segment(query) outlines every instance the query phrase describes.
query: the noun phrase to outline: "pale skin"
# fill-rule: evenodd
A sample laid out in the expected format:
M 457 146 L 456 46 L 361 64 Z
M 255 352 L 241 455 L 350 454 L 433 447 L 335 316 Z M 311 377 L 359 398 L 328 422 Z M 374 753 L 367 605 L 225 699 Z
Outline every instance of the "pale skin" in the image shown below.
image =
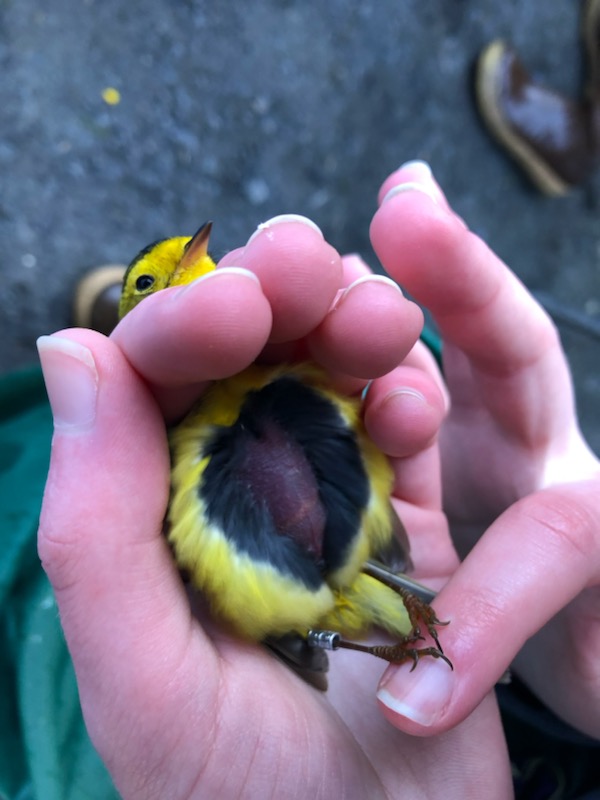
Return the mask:
M 373 244 L 387 272 L 432 311 L 445 339 L 445 387 L 426 348 L 417 343 L 422 313 L 389 282 L 373 277 L 358 257 L 342 258 L 303 220 L 276 220 L 222 260 L 216 274 L 190 286 L 153 295 L 127 316 L 109 339 L 90 331 L 68 330 L 44 340 L 41 351 L 56 427 L 38 546 L 56 595 L 91 736 L 124 798 L 262 797 L 508 798 L 512 792 L 507 754 L 491 687 L 510 663 L 549 706 L 581 730 L 600 736 L 600 627 L 597 622 L 600 519 L 600 470 L 576 429 L 568 367 L 551 323 L 504 265 L 450 210 L 438 186 L 421 165 L 409 165 L 387 178 L 371 228 Z M 176 420 L 211 379 L 234 373 L 253 361 L 297 357 L 308 354 L 329 368 L 337 385 L 353 392 L 375 377 L 366 399 L 365 422 L 372 437 L 392 457 L 396 475 L 393 500 L 409 532 L 417 577 L 442 590 L 434 603 L 439 618 L 451 620 L 439 636 L 456 669 L 425 659 L 414 672 L 351 651 L 332 654 L 329 693 L 318 694 L 258 646 L 233 640 L 212 621 L 196 597 L 191 604 L 160 533 L 168 494 L 168 463 L 164 419 Z M 462 554 L 472 551 L 460 565 L 448 531 Z

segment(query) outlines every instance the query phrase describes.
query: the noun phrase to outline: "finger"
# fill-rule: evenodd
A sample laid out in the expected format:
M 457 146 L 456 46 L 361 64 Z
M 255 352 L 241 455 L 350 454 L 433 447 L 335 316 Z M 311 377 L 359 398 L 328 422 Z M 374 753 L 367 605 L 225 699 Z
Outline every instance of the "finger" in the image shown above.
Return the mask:
M 364 260 L 357 254 L 342 255 L 342 266 L 343 270 L 342 287 L 347 287 L 359 279 L 373 274 L 372 270 Z
M 336 370 L 354 377 L 369 379 L 384 375 L 400 363 L 414 345 L 422 329 L 423 317 L 418 305 L 404 299 L 398 285 L 385 276 L 367 275 L 358 279 L 340 292 L 335 302 L 321 323 L 307 337 L 308 349 L 313 358 L 327 369 Z
M 226 267 L 234 267 L 238 265 L 242 256 L 244 251 L 244 247 L 239 247 L 229 251 L 219 260 L 217 264 L 217 268 L 220 269 Z
M 445 360 L 457 349 L 468 359 L 470 381 L 455 381 L 449 368 L 446 373 L 455 404 L 472 403 L 476 386 L 476 402 L 482 401 L 501 425 L 529 444 L 538 444 L 558 435 L 573 415 L 573 401 L 568 372 L 555 327 L 518 280 L 478 237 L 468 231 L 461 220 L 440 199 L 437 184 L 423 176 L 418 184 L 404 184 L 401 172 L 391 176 L 393 188 L 389 190 L 373 220 L 371 231 L 373 244 L 387 271 L 419 301 L 430 309 L 446 343 Z
M 276 343 L 300 339 L 322 321 L 341 285 L 342 275 L 342 263 L 339 254 L 325 241 L 319 228 L 307 218 L 296 215 L 281 215 L 260 225 L 241 252 L 236 252 L 238 265 L 253 272 L 259 278 L 262 289 L 271 306 L 273 318 L 269 341 Z
M 191 618 L 185 594 L 161 531 L 169 491 L 169 458 L 163 419 L 149 392 L 113 342 L 92 331 L 66 331 L 40 340 L 40 355 L 55 421 L 51 464 L 43 504 L 39 533 L 39 553 L 55 593 L 68 646 L 76 669 L 83 708 L 96 745 L 110 752 L 116 745 L 105 737 L 127 728 L 122 718 L 143 720 L 150 708 L 167 728 L 175 707 L 186 702 L 187 691 L 171 680 L 185 665 L 190 642 Z M 141 724 L 139 733 L 149 753 L 160 754 L 160 730 Z M 215 666 L 209 646 L 196 654 L 206 671 L 200 692 L 210 685 Z
M 266 341 L 270 329 L 271 317 L 268 303 L 255 276 L 245 269 L 228 268 L 214 271 L 186 286 L 162 291 L 148 297 L 120 321 L 112 336 L 136 370 L 151 384 L 176 387 L 184 386 L 189 383 L 226 377 L 236 373 L 252 362 Z
M 361 256 L 355 253 L 342 255 L 342 287 L 348 286 L 358 278 L 373 274 L 371 269 Z M 244 248 L 240 247 L 228 252 L 218 263 L 218 268 L 226 266 L 234 266 L 239 264 L 244 252 Z
M 381 450 L 393 458 L 404 458 L 413 455 L 430 446 L 437 436 L 446 412 L 445 398 L 440 391 L 437 383 L 426 373 L 419 369 L 403 365 L 372 382 L 366 395 L 364 417 L 366 429 L 370 437 Z
M 430 348 L 420 339 L 407 355 L 403 362 L 403 366 L 411 366 L 427 374 L 436 384 L 440 393 L 443 396 L 446 413 L 449 411 L 451 403 L 446 383 L 438 365 L 438 363 Z
M 364 416 L 365 426 L 370 438 L 389 456 L 394 472 L 393 504 L 407 531 L 411 545 L 411 554 L 416 576 L 435 589 L 439 589 L 443 578 L 457 568 L 457 556 L 451 541 L 447 522 L 442 512 L 440 456 L 437 437 L 446 413 L 446 402 L 436 379 L 424 370 L 404 364 L 390 373 L 372 382 L 366 395 Z
M 488 530 L 436 599 L 436 611 L 440 619 L 450 620 L 441 637 L 444 650 L 455 666 L 451 672 L 443 662 L 430 660 L 420 664 L 412 674 L 403 666 L 389 669 L 383 679 L 380 699 L 393 723 L 411 733 L 439 733 L 454 726 L 474 709 L 506 669 L 525 642 L 585 588 L 599 580 L 600 554 L 598 535 L 600 528 L 600 509 L 598 483 L 587 482 L 556 487 L 533 494 L 510 507 Z M 596 723 L 600 718 L 599 709 L 595 709 Z M 551 664 L 544 667 L 552 673 Z
M 236 374 L 253 362 L 267 341 L 271 328 L 271 309 L 258 281 L 252 273 L 237 267 L 215 271 L 184 287 L 165 290 L 148 297 L 121 320 L 111 337 L 120 348 L 136 371 L 150 384 L 167 416 L 173 416 L 186 409 L 208 381 Z
M 405 163 L 397 170 L 389 175 L 382 185 L 378 193 L 378 204 L 381 205 L 388 194 L 394 191 L 404 191 L 407 187 L 410 189 L 421 190 L 426 186 L 426 191 L 430 192 L 435 202 L 451 213 L 451 209 L 443 192 L 433 177 L 431 169 L 427 162 L 420 160 L 414 160 Z

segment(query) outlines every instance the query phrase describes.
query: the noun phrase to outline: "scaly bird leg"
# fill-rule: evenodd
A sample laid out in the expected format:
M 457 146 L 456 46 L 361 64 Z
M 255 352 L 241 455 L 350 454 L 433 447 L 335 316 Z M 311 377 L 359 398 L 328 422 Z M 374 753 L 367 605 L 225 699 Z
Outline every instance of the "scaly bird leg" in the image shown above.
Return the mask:
M 443 653 L 440 647 L 416 648 L 412 646 L 418 639 L 423 638 L 418 634 L 413 633 L 394 645 L 364 645 L 359 643 L 343 640 L 338 632 L 332 631 L 310 630 L 307 635 L 307 641 L 309 646 L 329 650 L 336 650 L 342 648 L 363 652 L 396 664 L 412 660 L 413 665 L 410 671 L 414 670 L 419 660 L 425 656 L 442 659 L 453 669 L 452 663 Z
M 393 573 L 377 562 L 367 561 L 363 567 L 362 571 L 392 589 L 402 598 L 412 626 L 412 635 L 406 638 L 413 641 L 424 638 L 420 635 L 420 623 L 424 623 L 430 636 L 434 640 L 439 653 L 444 654 L 441 646 L 435 626 L 446 626 L 450 621 L 440 621 L 433 609 L 424 598 L 424 591 L 430 591 L 415 583 L 415 589 L 407 588 L 414 582 L 406 576 Z M 431 591 L 431 600 L 434 595 Z

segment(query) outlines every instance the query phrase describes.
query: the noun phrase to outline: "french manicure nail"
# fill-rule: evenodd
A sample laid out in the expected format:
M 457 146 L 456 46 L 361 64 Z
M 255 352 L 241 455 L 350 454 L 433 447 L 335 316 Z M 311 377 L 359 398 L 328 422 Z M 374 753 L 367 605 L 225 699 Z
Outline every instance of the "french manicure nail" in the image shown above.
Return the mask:
M 377 693 L 378 700 L 390 710 L 425 727 L 429 727 L 442 717 L 450 702 L 454 684 L 454 674 L 444 662 L 430 660 L 418 664 L 415 670 L 411 672 L 409 664 L 404 664 L 393 670 L 389 670 L 381 683 Z
M 393 187 L 387 192 L 382 201 L 382 205 L 389 201 L 392 198 L 400 194 L 407 192 L 417 191 L 429 197 L 434 203 L 439 204 L 439 200 L 431 185 L 419 183 L 415 181 L 409 181 L 397 185 Z
M 432 170 L 429 164 L 425 160 L 417 159 L 404 162 L 399 168 L 398 171 L 403 170 L 411 170 L 414 174 L 419 175 L 428 180 L 432 179 Z
M 424 395 L 416 389 L 407 387 L 408 388 L 399 388 L 392 391 L 385 396 L 382 401 L 382 405 L 395 404 L 393 403 L 399 402 L 404 408 L 406 400 L 410 404 L 409 408 L 414 406 L 421 407 L 428 404 Z
M 275 226 L 279 224 L 292 222 L 306 225 L 316 232 L 323 238 L 322 230 L 310 219 L 302 215 L 292 214 L 282 214 L 274 217 L 264 222 L 259 224 L 255 232 L 249 237 L 247 244 L 249 244 L 260 232 Z
M 242 267 L 234 266 L 228 266 L 213 270 L 187 284 L 172 295 L 174 299 L 181 297 L 185 293 L 193 287 L 201 283 L 209 281 L 220 277 L 236 275 L 250 278 L 256 283 L 260 285 L 258 277 L 252 272 Z
M 98 373 L 92 352 L 87 347 L 71 340 L 55 335 L 40 337 L 37 341 L 37 346 L 48 396 L 53 416 L 55 429 L 62 432 L 77 433 L 90 429 L 95 422 L 98 385 Z
M 391 287 L 401 294 L 402 294 L 402 290 L 398 284 L 388 276 L 376 274 L 368 274 L 357 279 L 348 286 L 346 290 L 351 289 L 361 284 L 368 283 L 385 285 Z
M 352 291 L 358 286 L 366 283 L 383 285 L 391 287 L 402 296 L 402 291 L 396 282 L 387 276 L 368 274 L 357 279 L 350 284 L 344 289 L 339 292 L 336 297 L 332 306 L 332 310 L 338 307 L 339 305 L 348 295 Z

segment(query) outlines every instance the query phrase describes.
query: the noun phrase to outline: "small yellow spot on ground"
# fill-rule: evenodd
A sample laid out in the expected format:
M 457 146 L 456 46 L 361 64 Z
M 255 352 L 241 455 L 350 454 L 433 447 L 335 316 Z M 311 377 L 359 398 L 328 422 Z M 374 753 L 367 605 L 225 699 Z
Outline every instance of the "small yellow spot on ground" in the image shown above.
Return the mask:
M 112 106 L 116 105 L 120 103 L 121 97 L 120 92 L 116 88 L 112 87 L 106 87 L 101 94 L 103 99 L 107 104 Z

